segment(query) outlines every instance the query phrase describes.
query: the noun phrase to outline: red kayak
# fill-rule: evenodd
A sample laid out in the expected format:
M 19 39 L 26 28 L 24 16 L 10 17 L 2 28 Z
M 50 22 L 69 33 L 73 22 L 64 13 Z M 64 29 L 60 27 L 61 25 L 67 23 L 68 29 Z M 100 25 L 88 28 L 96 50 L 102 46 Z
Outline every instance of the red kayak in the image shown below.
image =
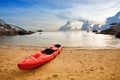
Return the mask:
M 60 44 L 55 44 L 57 45 L 53 45 L 48 48 L 47 48 L 32 55 L 27 57 L 23 60 L 18 63 L 18 65 L 19 69 L 24 70 L 28 70 L 33 69 L 42 65 L 50 61 L 55 58 L 59 53 L 60 55 L 60 53 L 62 50 L 62 48 Z

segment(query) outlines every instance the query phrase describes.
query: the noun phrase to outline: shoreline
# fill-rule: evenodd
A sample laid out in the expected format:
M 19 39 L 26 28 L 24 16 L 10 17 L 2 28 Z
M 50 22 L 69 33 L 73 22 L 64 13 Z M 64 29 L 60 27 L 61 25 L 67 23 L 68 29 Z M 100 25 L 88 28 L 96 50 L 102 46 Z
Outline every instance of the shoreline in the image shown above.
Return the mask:
M 98 47 L 100 46 L 92 47 L 89 46 L 85 47 L 79 47 L 75 46 L 77 47 L 72 46 L 74 47 L 70 46 L 63 46 L 63 48 L 64 48 L 77 49 L 75 48 L 80 49 L 87 49 L 85 50 L 90 49 L 94 49 L 92 50 L 97 49 L 120 49 L 119 47 L 109 47 L 111 46 L 105 47 Z M 14 45 L 15 46 L 11 45 L 13 46 L 9 45 L 4 45 L 0 46 L 0 48 L 46 48 L 50 46 L 26 46 Z
M 37 52 L 46 48 L 46 47 L 7 47 L 0 47 L 0 80 L 120 80 L 120 49 L 82 49 L 78 47 L 77 48 L 63 47 L 63 51 L 53 60 L 44 65 L 39 67 L 32 70 L 27 71 L 23 71 L 19 69 L 18 69 L 17 65 L 19 61 L 25 58 L 25 57 Z

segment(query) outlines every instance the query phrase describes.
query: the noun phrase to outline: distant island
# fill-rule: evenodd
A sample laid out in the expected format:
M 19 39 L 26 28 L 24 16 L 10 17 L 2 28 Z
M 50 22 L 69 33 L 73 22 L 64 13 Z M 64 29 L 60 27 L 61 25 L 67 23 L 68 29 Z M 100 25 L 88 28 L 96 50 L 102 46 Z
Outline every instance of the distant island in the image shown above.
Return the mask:
M 38 30 L 35 32 L 43 32 L 43 30 Z

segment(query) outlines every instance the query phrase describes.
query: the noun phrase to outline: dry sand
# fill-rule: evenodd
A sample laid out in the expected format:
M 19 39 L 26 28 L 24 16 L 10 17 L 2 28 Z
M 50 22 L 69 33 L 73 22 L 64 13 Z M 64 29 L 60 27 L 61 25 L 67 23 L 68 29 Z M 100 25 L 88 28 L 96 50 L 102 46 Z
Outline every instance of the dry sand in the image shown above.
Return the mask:
M 24 59 L 25 57 L 38 51 L 43 49 L 45 48 L 38 48 L 32 47 L 34 48 L 19 47 L 21 48 L 0 48 L 0 80 L 120 80 L 120 49 L 89 49 L 71 48 L 63 48 L 63 50 L 60 55 L 59 55 L 53 60 L 48 63 L 33 70 L 27 71 L 23 71 L 18 69 L 17 64 L 20 60 Z

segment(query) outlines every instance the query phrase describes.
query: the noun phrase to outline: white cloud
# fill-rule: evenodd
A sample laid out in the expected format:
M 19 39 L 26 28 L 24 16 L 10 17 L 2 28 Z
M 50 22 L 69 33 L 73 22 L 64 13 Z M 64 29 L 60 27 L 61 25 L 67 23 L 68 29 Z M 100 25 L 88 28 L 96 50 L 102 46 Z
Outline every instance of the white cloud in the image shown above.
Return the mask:
M 22 0 L 23 2 L 27 2 L 34 5 L 27 7 L 19 7 L 5 8 L 1 9 L 0 15 L 1 15 L 0 17 L 4 18 L 4 20 L 9 22 L 10 23 L 14 23 L 25 27 L 28 26 L 32 26 L 30 25 L 37 26 L 39 29 L 39 26 L 48 26 L 44 28 L 52 29 L 55 28 L 55 29 L 60 26 L 65 24 L 64 23 L 69 19 L 79 19 L 77 18 L 81 17 L 85 18 L 89 20 L 93 20 L 99 22 L 103 22 L 106 18 L 115 15 L 119 10 L 120 12 L 120 0 Z M 43 3 L 45 4 L 40 4 Z M 51 6 L 52 4 L 52 8 Z
M 58 14 L 59 14 L 58 17 L 69 19 L 81 17 L 86 18 L 90 20 L 94 20 L 95 21 L 100 22 L 104 21 L 107 17 L 112 16 L 117 13 L 120 9 L 119 7 L 110 7 L 114 5 L 119 1 L 117 0 L 99 0 L 101 1 L 95 0 L 89 0 L 88 3 L 88 4 L 73 3 L 72 7 L 70 8 L 64 9 L 59 11 Z

